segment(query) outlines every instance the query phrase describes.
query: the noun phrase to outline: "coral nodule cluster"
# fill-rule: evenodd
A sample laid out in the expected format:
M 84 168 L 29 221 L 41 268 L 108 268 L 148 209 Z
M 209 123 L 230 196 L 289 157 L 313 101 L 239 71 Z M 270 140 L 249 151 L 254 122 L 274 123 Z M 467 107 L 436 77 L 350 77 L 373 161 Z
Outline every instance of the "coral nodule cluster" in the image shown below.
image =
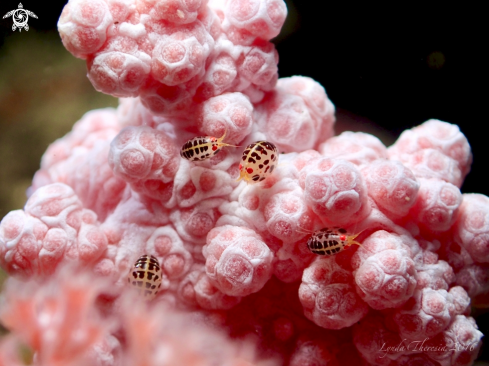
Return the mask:
M 457 126 L 434 119 L 405 132 L 388 148 L 372 134 L 347 132 L 334 137 L 335 110 L 323 87 L 309 77 L 278 78 L 278 55 L 270 39 L 278 35 L 288 12 L 283 0 L 69 0 L 57 24 L 64 46 L 75 56 L 87 61 L 88 77 L 97 90 L 121 98 L 119 108 L 88 111 L 67 135 L 50 145 L 33 180 L 25 208 L 7 213 L 0 225 L 0 265 L 9 274 L 0 309 L 0 321 L 11 332 L 0 341 L 0 365 L 22 365 L 19 344 L 32 350 L 34 365 L 236 365 L 424 365 L 441 366 L 473 364 L 481 345 L 482 334 L 470 314 L 470 305 L 486 299 L 489 288 L 489 198 L 479 194 L 461 194 L 460 188 L 473 160 L 468 142 Z M 180 150 L 200 135 L 203 141 L 218 141 L 225 135 L 223 149 L 200 161 L 187 160 Z M 258 167 L 266 146 L 279 153 L 278 162 L 260 176 L 261 181 L 239 180 L 241 170 Z M 139 283 L 152 288 L 147 298 L 132 287 Z M 331 254 L 323 246 L 336 249 Z

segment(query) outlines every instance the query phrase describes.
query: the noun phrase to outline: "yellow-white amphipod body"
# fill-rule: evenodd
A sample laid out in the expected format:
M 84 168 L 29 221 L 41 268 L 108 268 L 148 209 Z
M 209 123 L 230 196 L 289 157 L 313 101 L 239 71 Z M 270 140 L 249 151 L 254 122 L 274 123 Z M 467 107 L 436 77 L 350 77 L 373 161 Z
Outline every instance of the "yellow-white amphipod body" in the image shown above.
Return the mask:
M 237 146 L 228 144 L 222 142 L 226 135 L 226 131 L 222 137 L 218 138 L 211 136 L 201 136 L 195 137 L 187 141 L 181 148 L 180 155 L 184 158 L 191 161 L 202 161 L 210 158 L 214 156 L 221 151 L 222 147 L 226 146 L 237 147 Z
M 138 293 L 148 300 L 152 300 L 157 294 L 161 286 L 162 280 L 162 270 L 156 257 L 145 254 L 143 255 L 137 260 L 128 276 L 128 283 L 140 292 Z
M 240 174 L 238 181 L 242 179 L 246 180 L 249 183 L 255 183 L 260 182 L 267 178 L 272 173 L 276 166 L 278 159 L 278 149 L 274 144 L 266 141 L 256 141 L 256 142 L 249 144 L 243 152 L 242 159 L 239 166 Z
M 361 234 L 361 232 L 353 235 L 348 234 L 347 229 L 336 227 L 331 228 L 324 228 L 314 232 L 307 242 L 308 247 L 311 252 L 318 255 L 325 255 L 329 256 L 334 255 L 342 251 L 346 248 L 353 244 L 360 245 L 362 244 L 355 240 L 357 236 Z

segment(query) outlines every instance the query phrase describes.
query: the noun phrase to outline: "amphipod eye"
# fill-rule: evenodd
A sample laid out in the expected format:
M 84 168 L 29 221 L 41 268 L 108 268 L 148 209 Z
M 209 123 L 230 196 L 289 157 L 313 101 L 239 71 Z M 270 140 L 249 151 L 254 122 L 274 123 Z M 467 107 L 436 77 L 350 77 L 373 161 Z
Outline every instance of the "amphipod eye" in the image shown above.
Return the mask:
M 243 179 L 249 183 L 257 183 L 264 180 L 271 175 L 275 168 L 278 160 L 278 149 L 274 144 L 266 141 L 258 141 L 248 145 L 242 154 L 242 158 L 239 166 L 240 174 L 238 181 Z
M 144 254 L 135 263 L 128 276 L 128 281 L 129 285 L 137 290 L 140 296 L 147 300 L 151 300 L 155 298 L 161 286 L 162 280 L 162 271 L 157 258 L 152 255 Z

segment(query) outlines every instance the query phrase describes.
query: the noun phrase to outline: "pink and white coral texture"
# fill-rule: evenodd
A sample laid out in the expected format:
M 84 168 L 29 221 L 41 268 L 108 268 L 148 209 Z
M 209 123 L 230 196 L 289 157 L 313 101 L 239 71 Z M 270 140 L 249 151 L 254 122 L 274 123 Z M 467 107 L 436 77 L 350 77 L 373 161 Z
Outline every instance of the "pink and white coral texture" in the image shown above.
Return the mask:
M 0 265 L 10 276 L 3 291 L 0 320 L 11 333 L 0 342 L 0 365 L 23 365 L 18 349 L 22 344 L 33 351 L 33 365 L 237 365 L 431 365 L 436 366 L 471 365 L 477 356 L 483 336 L 470 315 L 470 303 L 489 293 L 489 198 L 479 194 L 461 194 L 460 188 L 473 159 L 468 142 L 457 126 L 434 119 L 405 132 L 388 148 L 377 138 L 365 133 L 346 132 L 334 137 L 335 108 L 321 85 L 305 76 L 278 79 L 278 55 L 270 39 L 278 35 L 288 12 L 283 0 L 69 0 L 57 24 L 64 46 L 75 56 L 87 61 L 88 77 L 97 90 L 121 98 L 119 108 L 90 111 L 75 124 L 72 131 L 49 146 L 34 177 L 25 208 L 8 213 L 0 223 Z M 274 143 L 281 153 L 276 169 L 257 185 L 237 180 L 243 148 L 258 139 Z M 142 254 L 154 255 L 161 265 L 162 286 L 155 300 L 145 301 L 127 285 L 127 275 Z M 318 256 L 308 251 L 307 240 L 315 230 L 340 225 L 361 242 L 333 256 Z M 187 140 L 201 135 L 224 136 L 230 145 L 208 160 L 191 162 L 180 157 L 180 148 Z

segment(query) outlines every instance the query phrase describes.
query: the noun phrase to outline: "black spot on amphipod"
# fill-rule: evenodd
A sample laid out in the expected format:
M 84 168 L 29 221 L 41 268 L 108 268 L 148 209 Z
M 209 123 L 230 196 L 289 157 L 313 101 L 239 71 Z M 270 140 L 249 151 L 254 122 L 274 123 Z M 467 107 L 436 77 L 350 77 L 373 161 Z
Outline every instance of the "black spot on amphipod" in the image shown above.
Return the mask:
M 249 157 L 251 158 L 248 158 L 248 162 L 251 163 L 256 163 L 256 162 L 253 158 Z
M 254 152 L 252 152 L 251 156 L 255 158 L 257 159 L 255 160 L 261 160 L 261 158 L 258 153 Z
M 348 232 L 343 228 L 341 228 L 337 230 L 339 231 L 339 232 L 343 234 L 346 234 Z
M 263 168 L 263 164 L 259 164 L 259 168 L 262 169 Z

